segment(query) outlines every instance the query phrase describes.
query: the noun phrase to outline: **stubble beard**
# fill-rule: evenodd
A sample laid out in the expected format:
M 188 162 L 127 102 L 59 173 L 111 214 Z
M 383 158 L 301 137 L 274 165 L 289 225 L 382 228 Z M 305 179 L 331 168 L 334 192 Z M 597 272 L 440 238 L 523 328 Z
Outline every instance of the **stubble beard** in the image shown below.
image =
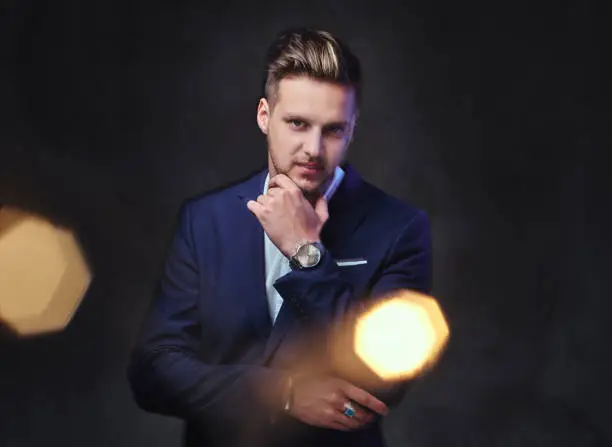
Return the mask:
M 331 179 L 327 178 L 313 190 L 309 189 L 305 189 L 298 184 L 298 186 L 307 200 L 308 200 L 312 203 L 316 203 L 317 199 L 322 195 L 323 188 L 330 183 Z M 291 166 L 287 169 L 281 169 L 279 165 L 271 153 L 270 152 L 269 158 L 276 175 L 283 174 L 289 177 L 289 171 Z

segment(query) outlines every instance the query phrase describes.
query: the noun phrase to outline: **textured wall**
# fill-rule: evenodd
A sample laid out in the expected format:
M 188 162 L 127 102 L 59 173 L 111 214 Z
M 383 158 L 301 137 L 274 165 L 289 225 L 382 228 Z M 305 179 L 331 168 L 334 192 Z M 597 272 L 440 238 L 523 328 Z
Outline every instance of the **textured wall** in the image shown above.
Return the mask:
M 164 8 L 145 1 L 3 1 L 0 32 L 0 202 L 40 211 L 78 229 L 97 277 L 69 329 L 54 336 L 20 342 L 0 334 L 0 446 L 179 446 L 179 421 L 145 414 L 132 402 L 124 375 L 129 349 L 151 295 L 177 208 L 184 197 L 227 183 L 254 170 L 265 161 L 265 146 L 255 122 L 264 47 L 281 27 L 306 24 L 326 28 L 343 36 L 361 57 L 366 75 L 364 105 L 350 159 L 369 181 L 427 210 L 433 218 L 435 258 L 435 293 L 445 305 L 454 332 L 451 344 L 439 367 L 416 385 L 413 392 L 385 424 L 390 446 L 586 446 L 612 443 L 608 353 L 612 336 L 609 263 L 611 221 L 604 149 L 609 148 L 609 93 L 604 30 L 607 15 L 583 1 L 566 2 L 564 7 L 477 6 L 466 2 L 348 2 L 227 2 L 206 6 L 200 1 L 165 2 Z

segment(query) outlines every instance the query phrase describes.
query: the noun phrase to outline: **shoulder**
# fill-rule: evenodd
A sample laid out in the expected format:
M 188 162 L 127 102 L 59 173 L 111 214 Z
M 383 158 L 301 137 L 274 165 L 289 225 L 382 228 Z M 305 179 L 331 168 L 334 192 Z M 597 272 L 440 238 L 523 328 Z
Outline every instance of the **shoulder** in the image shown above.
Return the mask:
M 259 183 L 263 183 L 265 179 L 265 172 L 262 168 L 247 174 L 238 179 L 220 186 L 211 190 L 205 191 L 187 198 L 182 203 L 180 207 L 180 215 L 188 214 L 192 219 L 212 213 L 221 212 L 235 203 L 239 203 L 241 198 L 245 199 L 251 195 L 256 194 L 260 187 Z
M 367 197 L 369 218 L 373 218 L 386 224 L 395 227 L 404 227 L 410 224 L 427 226 L 429 225 L 429 217 L 426 211 L 418 207 L 409 201 L 399 198 L 364 180 L 363 185 L 364 196 Z

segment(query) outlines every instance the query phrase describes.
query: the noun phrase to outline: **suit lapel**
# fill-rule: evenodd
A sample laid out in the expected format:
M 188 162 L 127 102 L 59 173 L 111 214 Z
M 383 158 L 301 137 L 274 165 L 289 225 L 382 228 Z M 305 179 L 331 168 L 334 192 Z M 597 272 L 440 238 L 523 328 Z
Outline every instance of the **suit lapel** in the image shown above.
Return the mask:
M 328 204 L 330 216 L 321 233 L 321 239 L 323 244 L 332 256 L 344 247 L 350 240 L 355 231 L 364 219 L 366 215 L 368 201 L 365 195 L 364 183 L 360 176 L 348 163 L 344 168 L 346 173 L 340 186 Z M 296 317 L 289 305 L 283 303 L 280 310 L 268 341 L 264 355 L 264 362 L 268 364 L 273 361 L 274 355 L 284 339 L 296 322 Z
M 344 167 L 346 174 L 342 183 L 328 205 L 329 213 L 329 218 L 322 230 L 321 237 L 322 242 L 327 249 L 333 254 L 346 245 L 356 230 L 363 221 L 366 216 L 367 206 L 369 202 L 366 193 L 363 180 L 350 164 Z
M 243 233 L 235 235 L 236 241 L 241 241 L 239 256 L 246 260 L 246 267 L 237 273 L 237 280 L 244 284 L 248 284 L 248 292 L 245 297 L 244 302 L 248 309 L 248 314 L 252 316 L 251 320 L 257 333 L 264 340 L 269 337 L 272 324 L 269 314 L 269 310 L 266 297 L 265 274 L 264 232 L 257 218 L 247 209 L 247 201 L 256 199 L 263 190 L 267 170 L 260 172 L 239 187 L 237 200 L 240 207 L 237 218 L 244 224 L 240 225 Z

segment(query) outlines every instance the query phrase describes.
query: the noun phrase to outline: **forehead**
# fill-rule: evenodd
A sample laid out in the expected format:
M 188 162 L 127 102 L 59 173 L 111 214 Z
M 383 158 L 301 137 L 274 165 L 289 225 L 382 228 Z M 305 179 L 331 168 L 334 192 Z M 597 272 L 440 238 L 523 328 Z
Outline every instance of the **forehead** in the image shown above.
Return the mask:
M 292 114 L 301 115 L 314 121 L 329 121 L 348 120 L 354 114 L 356 106 L 356 100 L 354 88 L 325 81 L 316 80 L 305 76 L 284 78 L 279 82 L 275 107 L 281 114 Z

